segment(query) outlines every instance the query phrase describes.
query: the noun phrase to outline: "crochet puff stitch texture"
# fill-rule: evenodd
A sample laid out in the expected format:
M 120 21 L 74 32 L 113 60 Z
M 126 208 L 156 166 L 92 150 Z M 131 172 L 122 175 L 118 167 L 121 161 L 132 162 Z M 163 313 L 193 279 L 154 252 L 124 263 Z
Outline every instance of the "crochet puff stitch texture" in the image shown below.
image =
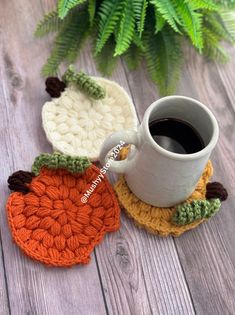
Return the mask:
M 87 264 L 90 260 L 90 254 L 96 245 L 100 243 L 106 233 L 116 231 L 120 225 L 120 209 L 112 187 L 105 176 L 102 179 L 88 199 L 86 203 L 81 202 L 81 198 L 86 191 L 90 188 L 92 183 L 100 173 L 99 169 L 93 163 L 82 172 L 71 173 L 67 168 L 50 169 L 45 165 L 41 167 L 38 175 L 33 177 L 31 183 L 26 183 L 29 190 L 27 194 L 17 191 L 10 194 L 7 203 L 7 214 L 9 223 L 13 238 L 16 243 L 23 251 L 28 256 L 47 265 L 56 266 L 70 266 L 76 264 Z
M 177 211 L 177 207 L 163 208 L 155 207 L 142 201 L 138 198 L 135 195 L 129 188 L 127 184 L 123 175 L 119 177 L 119 178 L 114 187 L 119 201 L 120 206 L 124 209 L 128 216 L 134 220 L 134 222 L 138 227 L 146 229 L 150 233 L 162 236 L 179 236 L 185 232 L 194 228 L 206 220 L 206 218 L 203 218 L 188 224 L 182 225 L 178 225 L 173 222 L 173 218 Z M 194 200 L 201 200 L 205 199 L 206 192 L 206 188 L 207 184 L 213 173 L 213 169 L 211 161 L 209 161 L 206 166 L 202 175 L 197 185 L 195 190 L 186 202 L 190 202 Z M 119 158 L 121 159 L 125 159 L 129 151 L 129 147 L 125 147 L 121 150 Z
M 92 161 L 98 160 L 99 153 L 102 145 L 106 138 L 114 132 L 126 129 L 136 130 L 138 123 L 135 109 L 132 101 L 128 94 L 121 86 L 114 82 L 106 79 L 96 77 L 92 77 L 105 91 L 105 98 L 98 100 L 92 99 L 80 90 L 73 84 L 69 84 L 59 98 L 54 98 L 50 101 L 45 103 L 42 110 L 42 119 L 43 125 L 47 138 L 52 145 L 55 151 L 74 156 L 86 156 Z

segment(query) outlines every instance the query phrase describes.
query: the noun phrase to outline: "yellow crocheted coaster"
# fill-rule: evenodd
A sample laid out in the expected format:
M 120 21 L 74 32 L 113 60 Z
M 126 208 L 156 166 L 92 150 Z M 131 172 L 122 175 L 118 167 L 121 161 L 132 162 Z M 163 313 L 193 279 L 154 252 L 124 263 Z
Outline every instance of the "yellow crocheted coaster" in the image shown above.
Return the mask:
M 129 217 L 133 219 L 137 226 L 144 228 L 150 232 L 150 233 L 157 234 L 161 236 L 167 236 L 169 235 L 178 236 L 187 231 L 197 226 L 205 220 L 201 220 L 185 225 L 179 226 L 170 221 L 176 211 L 174 207 L 168 208 L 160 208 L 149 205 L 137 198 L 131 191 L 127 185 L 124 176 L 121 176 L 117 182 L 114 188 L 118 197 L 120 205 L 124 208 Z M 209 161 L 199 181 L 195 190 L 192 195 L 188 198 L 188 202 L 194 199 L 205 199 L 206 185 L 211 177 L 213 172 L 212 163 Z M 122 152 L 123 154 L 120 158 L 122 159 L 125 155 L 126 152 Z

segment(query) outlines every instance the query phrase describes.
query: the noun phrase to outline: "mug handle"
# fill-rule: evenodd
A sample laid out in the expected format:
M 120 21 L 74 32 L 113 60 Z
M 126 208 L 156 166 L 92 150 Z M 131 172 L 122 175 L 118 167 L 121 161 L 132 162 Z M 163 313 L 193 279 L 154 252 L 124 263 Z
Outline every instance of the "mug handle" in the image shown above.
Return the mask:
M 118 173 L 125 173 L 129 168 L 132 163 L 131 161 L 126 159 L 121 161 L 114 161 L 113 159 L 109 159 L 107 155 L 109 151 L 115 147 L 118 147 L 118 145 L 122 146 L 124 144 L 134 144 L 137 148 L 139 145 L 138 133 L 135 131 L 128 130 L 126 131 L 119 131 L 114 133 L 107 138 L 104 142 L 101 148 L 99 159 L 101 164 L 104 166 L 106 163 L 110 162 L 110 166 L 107 168 L 111 171 Z

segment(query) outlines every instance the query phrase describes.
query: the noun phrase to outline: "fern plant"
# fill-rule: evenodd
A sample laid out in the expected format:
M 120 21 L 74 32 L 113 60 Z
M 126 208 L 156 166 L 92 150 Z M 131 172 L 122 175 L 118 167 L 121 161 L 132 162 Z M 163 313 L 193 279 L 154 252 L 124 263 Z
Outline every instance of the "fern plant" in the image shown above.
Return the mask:
M 115 67 L 119 56 L 123 57 L 128 67 L 132 70 L 137 68 L 143 58 L 145 61 L 152 80 L 158 85 L 161 95 L 167 95 L 174 92 L 180 75 L 183 59 L 181 50 L 182 42 L 184 38 L 195 47 L 199 53 L 209 58 L 223 63 L 228 60 L 228 55 L 221 45 L 221 41 L 225 40 L 233 44 L 235 40 L 235 0 L 58 0 L 57 9 L 45 15 L 38 25 L 34 35 L 42 37 L 51 32 L 56 32 L 54 45 L 51 54 L 42 70 L 45 76 L 54 75 L 63 61 L 74 62 L 87 38 L 91 37 L 94 44 L 94 55 L 99 71 L 104 75 L 110 75 Z

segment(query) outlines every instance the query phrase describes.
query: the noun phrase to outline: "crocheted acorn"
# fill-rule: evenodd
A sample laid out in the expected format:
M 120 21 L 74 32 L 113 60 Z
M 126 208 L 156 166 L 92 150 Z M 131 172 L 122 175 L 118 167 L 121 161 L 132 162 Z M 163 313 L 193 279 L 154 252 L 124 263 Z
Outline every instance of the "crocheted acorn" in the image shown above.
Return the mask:
M 189 203 L 185 203 L 181 204 L 176 207 L 176 212 L 172 218 L 172 221 L 179 225 L 183 225 L 191 223 L 198 220 L 205 219 L 203 218 L 208 219 L 214 215 L 215 215 L 215 213 L 219 211 L 221 205 L 221 201 L 217 198 L 218 199 L 204 200 L 194 200 Z
M 46 265 L 61 266 L 70 266 L 76 264 L 87 264 L 90 260 L 90 254 L 96 245 L 100 243 L 106 232 L 116 231 L 120 225 L 120 209 L 112 187 L 104 175 L 101 176 L 99 169 L 93 164 L 85 164 L 85 160 L 81 160 L 82 165 L 79 172 L 77 161 L 74 167 L 71 166 L 71 161 L 68 157 L 58 158 L 58 156 L 52 155 L 50 160 L 54 163 L 49 163 L 49 155 L 43 155 L 36 159 L 32 168 L 38 175 L 31 178 L 31 183 L 26 175 L 28 192 L 22 192 L 21 187 L 11 186 L 11 188 L 18 191 L 11 193 L 7 202 L 7 215 L 13 238 L 22 251 L 33 259 L 45 263 Z M 95 184 L 96 181 L 96 187 L 87 199 L 87 203 L 82 203 L 82 198 L 88 190 L 92 191 L 91 187 Z M 55 167 L 55 159 L 59 168 Z M 101 180 L 97 181 L 100 175 Z M 24 177 L 23 173 L 19 176 Z M 64 164 L 62 168 L 62 160 Z
M 114 132 L 127 129 L 136 130 L 138 122 L 134 106 L 126 91 L 115 82 L 101 78 L 93 78 L 105 91 L 105 98 L 98 100 L 94 100 L 84 93 L 73 84 L 69 84 L 59 98 L 53 98 L 53 100 L 44 104 L 42 111 L 42 119 L 43 125 L 47 138 L 52 145 L 55 151 L 72 156 L 87 156 L 92 161 L 97 161 L 100 153 L 101 147 L 106 138 Z
M 207 199 L 218 198 L 222 201 L 225 201 L 227 199 L 228 195 L 227 191 L 221 183 L 217 182 L 210 182 L 212 183 L 208 183 L 206 187 L 206 197 Z
M 58 80 L 60 79 L 56 77 L 49 77 L 46 79 L 45 86 L 46 84 L 46 89 L 45 89 L 51 97 L 56 98 L 60 97 L 62 91 L 63 92 L 65 90 L 66 84 L 62 81 Z
M 64 74 L 62 78 L 66 84 L 71 83 L 73 83 L 80 89 L 89 96 L 97 100 L 102 99 L 105 97 L 105 90 L 103 87 L 96 83 L 96 81 L 92 79 L 89 75 L 86 74 L 82 71 L 76 73 L 74 68 L 71 64 Z

